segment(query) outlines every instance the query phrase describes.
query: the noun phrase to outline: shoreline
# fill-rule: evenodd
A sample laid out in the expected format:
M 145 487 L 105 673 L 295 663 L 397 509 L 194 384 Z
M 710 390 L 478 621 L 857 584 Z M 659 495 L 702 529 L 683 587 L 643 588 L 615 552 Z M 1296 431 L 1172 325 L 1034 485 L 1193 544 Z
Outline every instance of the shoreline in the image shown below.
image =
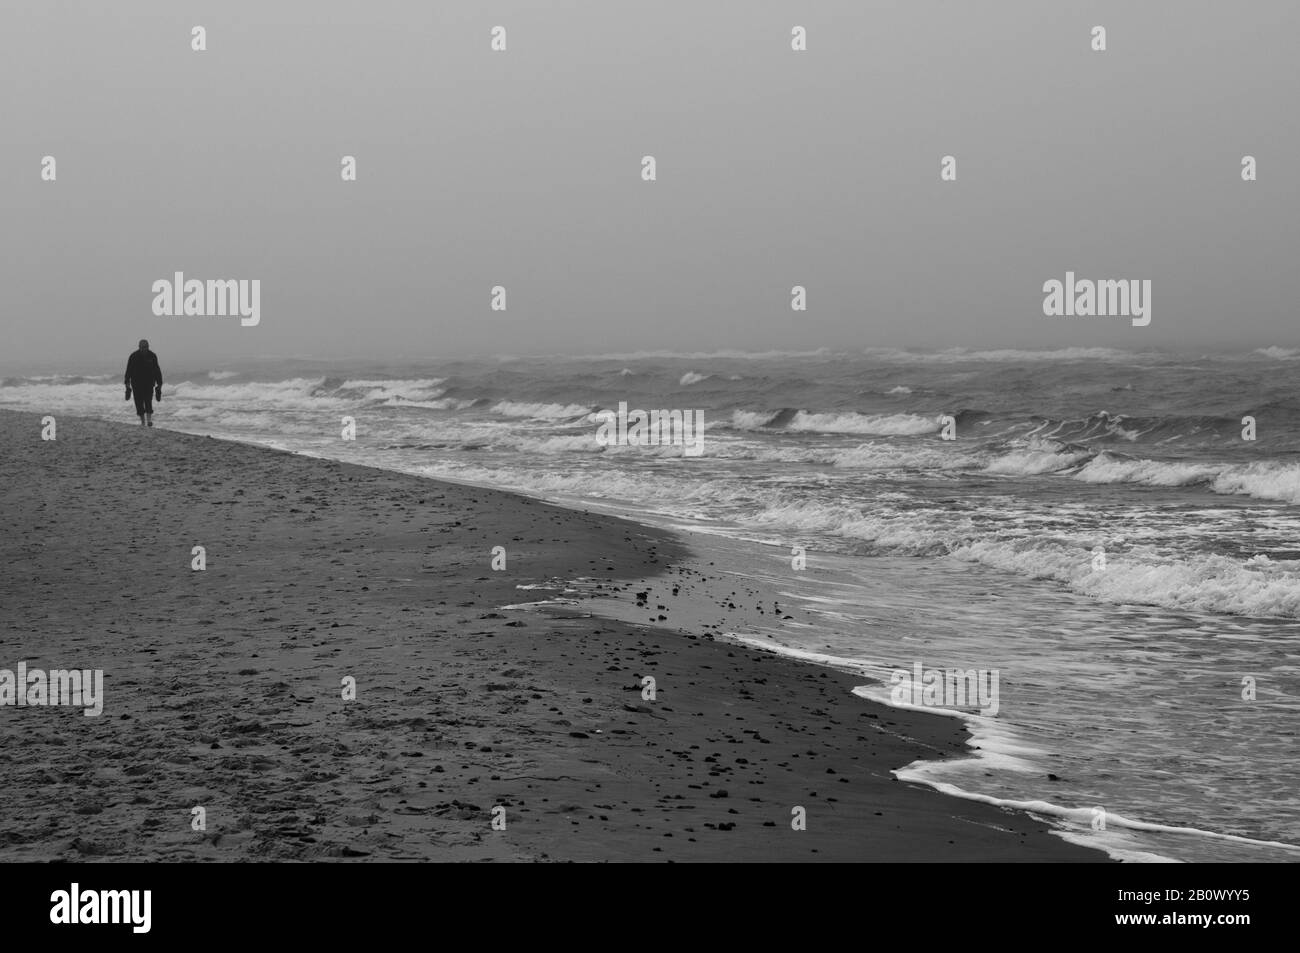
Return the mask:
M 586 576 L 629 599 L 632 579 L 681 579 L 689 544 L 665 530 L 509 493 L 133 424 L 59 415 L 57 442 L 41 442 L 39 415 L 5 410 L 0 427 L 13 451 L 5 459 L 5 614 L 0 663 L 104 668 L 105 715 L 0 707 L 0 780 L 26 796 L 0 835 L 0 860 L 672 860 L 1105 861 L 1104 853 L 1067 842 L 1029 815 L 953 798 L 889 774 L 918 759 L 968 756 L 966 727 L 945 716 L 889 708 L 852 694 L 862 677 L 655 625 L 504 609 L 537 598 L 533 587 Z M 342 677 L 356 677 L 357 701 L 340 699 Z M 194 545 L 206 546 L 206 571 L 190 570 Z M 193 807 L 206 808 L 206 831 L 191 830 Z M 492 548 L 506 549 L 506 570 L 492 570 Z M 807 830 L 791 830 L 792 810 L 805 809 Z M 506 831 L 492 829 L 493 807 L 505 808 Z M 656 699 L 641 697 L 644 676 L 656 679 Z

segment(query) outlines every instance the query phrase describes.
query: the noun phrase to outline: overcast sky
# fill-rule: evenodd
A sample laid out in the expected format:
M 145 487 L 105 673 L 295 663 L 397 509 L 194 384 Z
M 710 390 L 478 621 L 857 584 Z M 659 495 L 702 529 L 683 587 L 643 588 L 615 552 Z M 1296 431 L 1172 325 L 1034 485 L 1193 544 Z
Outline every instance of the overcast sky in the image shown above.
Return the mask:
M 1296 80 L 1300 49 L 1300 5 L 1293 2 L 970 3 L 941 0 L 776 2 L 239 2 L 14 2 L 0 7 L 0 362 L 81 363 L 102 355 L 115 369 L 142 335 L 171 360 L 188 364 L 250 355 L 334 357 L 891 346 L 1208 348 L 1300 345 L 1295 282 L 1300 216 Z M 1118 319 L 1044 317 L 1042 283 L 1069 270 L 1083 277 L 1152 279 L 1152 324 L 1140 329 Z M 261 320 L 153 316 L 151 284 L 178 271 L 189 277 L 261 279 Z M 793 284 L 808 287 L 808 312 L 789 310 Z M 1259 182 L 1241 181 L 1241 156 L 1257 156 Z M 357 156 L 358 182 L 340 181 L 342 155 Z M 508 52 L 490 52 L 490 28 L 507 27 Z M 957 157 L 957 182 L 939 181 L 942 155 Z M 790 51 L 790 28 L 807 27 L 808 52 Z M 641 156 L 656 156 L 658 182 L 641 181 Z M 1091 52 L 1090 29 L 1106 26 L 1108 52 Z M 508 288 L 508 311 L 488 309 L 495 284 Z M 190 50 L 192 26 L 207 28 L 207 52 Z M 42 156 L 57 159 L 57 182 L 40 181 Z

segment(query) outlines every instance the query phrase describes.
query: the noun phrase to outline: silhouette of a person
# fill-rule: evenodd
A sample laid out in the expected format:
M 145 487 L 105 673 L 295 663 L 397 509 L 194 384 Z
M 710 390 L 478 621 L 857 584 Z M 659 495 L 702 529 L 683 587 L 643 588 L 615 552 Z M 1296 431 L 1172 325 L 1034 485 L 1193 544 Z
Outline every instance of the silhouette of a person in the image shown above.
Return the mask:
M 134 394 L 135 406 L 141 425 L 153 426 L 153 399 L 161 400 L 162 377 L 157 357 L 149 348 L 149 342 L 143 339 L 139 341 L 138 349 L 129 356 L 124 377 L 126 392 L 126 399 L 130 399 Z

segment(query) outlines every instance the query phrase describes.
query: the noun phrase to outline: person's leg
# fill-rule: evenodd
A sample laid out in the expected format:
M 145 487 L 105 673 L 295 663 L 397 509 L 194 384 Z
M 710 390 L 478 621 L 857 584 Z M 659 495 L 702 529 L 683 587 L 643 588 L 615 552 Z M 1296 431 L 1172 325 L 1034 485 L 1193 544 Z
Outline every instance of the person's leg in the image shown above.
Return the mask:
M 140 389 L 133 386 L 132 390 L 136 411 L 142 426 L 145 426 L 146 403 L 150 396 L 149 392 L 142 393 Z
M 152 427 L 153 425 L 152 418 L 153 414 L 152 399 L 152 391 L 146 389 L 143 403 L 144 403 L 145 418 L 147 426 Z

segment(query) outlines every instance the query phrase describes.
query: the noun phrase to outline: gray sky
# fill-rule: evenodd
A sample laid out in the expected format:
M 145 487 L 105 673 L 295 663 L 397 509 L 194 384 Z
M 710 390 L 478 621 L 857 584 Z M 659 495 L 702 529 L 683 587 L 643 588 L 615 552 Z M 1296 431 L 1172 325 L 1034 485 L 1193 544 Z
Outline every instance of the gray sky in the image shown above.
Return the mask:
M 116 368 L 141 335 L 166 357 L 191 364 L 255 355 L 332 357 L 891 346 L 1208 348 L 1300 345 L 1293 277 L 1300 219 L 1295 80 L 1300 51 L 1300 4 L 956 2 L 444 2 L 94 2 L 6 3 L 0 11 L 0 323 L 5 363 L 106 360 Z M 1043 317 L 1041 284 L 1071 269 L 1081 277 L 1152 279 L 1152 324 L 1143 329 L 1120 319 Z M 261 325 L 244 329 L 236 318 L 154 317 L 151 284 L 180 270 L 188 277 L 261 279 Z M 808 312 L 789 310 L 791 285 L 808 287 Z M 957 182 L 939 182 L 941 155 L 957 156 Z M 507 286 L 509 311 L 489 311 L 489 289 Z M 509 51 L 489 51 L 490 27 L 507 27 Z M 1240 181 L 1242 155 L 1257 156 L 1259 182 Z M 342 155 L 357 156 L 358 182 L 340 181 Z M 657 157 L 658 182 L 640 181 L 640 157 Z M 790 51 L 792 25 L 808 28 L 808 52 Z M 1092 25 L 1107 27 L 1108 52 L 1089 50 Z M 190 51 L 192 26 L 207 28 L 207 52 Z M 55 156 L 58 182 L 41 182 L 40 161 Z

